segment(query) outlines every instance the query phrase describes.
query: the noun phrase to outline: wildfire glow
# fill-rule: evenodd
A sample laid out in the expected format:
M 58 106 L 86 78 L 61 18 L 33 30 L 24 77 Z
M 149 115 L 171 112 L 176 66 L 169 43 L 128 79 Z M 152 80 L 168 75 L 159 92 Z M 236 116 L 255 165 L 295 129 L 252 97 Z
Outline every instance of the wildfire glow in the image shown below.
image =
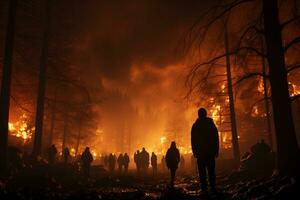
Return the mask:
M 225 84 L 222 84 L 221 87 L 221 92 L 224 93 L 225 93 L 225 86 L 226 88 Z
M 10 135 L 14 136 L 15 137 L 23 139 L 24 143 L 25 142 L 29 141 L 32 137 L 33 133 L 35 129 L 34 127 L 30 127 L 28 124 L 28 119 L 27 115 L 23 114 L 20 118 L 20 120 L 16 122 L 9 122 L 8 127 L 9 127 L 9 131 Z
M 300 95 L 300 86 L 298 86 L 290 82 L 289 81 L 290 89 L 290 94 L 292 97 L 295 96 Z
M 164 136 L 160 138 L 160 143 L 163 144 L 166 142 L 166 137 Z
M 259 115 L 258 107 L 256 106 L 254 106 L 251 114 L 254 118 L 255 117 Z
M 221 121 L 220 120 L 220 116 L 221 106 L 219 105 L 213 105 L 212 109 L 210 110 L 211 114 L 212 117 L 215 122 Z
M 259 79 L 258 88 L 257 89 L 259 93 L 264 94 L 264 87 L 263 80 L 261 79 Z

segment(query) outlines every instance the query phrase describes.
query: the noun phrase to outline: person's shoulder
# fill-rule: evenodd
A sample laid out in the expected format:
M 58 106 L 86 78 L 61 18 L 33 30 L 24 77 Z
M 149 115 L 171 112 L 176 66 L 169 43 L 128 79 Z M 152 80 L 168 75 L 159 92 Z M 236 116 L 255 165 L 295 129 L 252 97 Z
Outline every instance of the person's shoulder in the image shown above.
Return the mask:
M 212 118 L 208 117 L 207 116 L 206 121 L 209 123 L 214 123 L 214 120 Z
M 199 122 L 199 119 L 196 119 L 193 124 L 193 128 L 194 127 L 198 126 L 196 125 L 199 124 L 200 120 Z
M 206 117 L 206 120 L 213 122 L 213 119 L 209 117 Z

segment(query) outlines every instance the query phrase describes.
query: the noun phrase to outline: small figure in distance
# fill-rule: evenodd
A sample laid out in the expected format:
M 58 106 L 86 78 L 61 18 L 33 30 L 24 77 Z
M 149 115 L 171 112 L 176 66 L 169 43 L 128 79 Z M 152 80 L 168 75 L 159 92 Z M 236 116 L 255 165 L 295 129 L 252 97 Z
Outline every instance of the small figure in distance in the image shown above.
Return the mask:
M 166 154 L 166 162 L 167 166 L 170 170 L 171 174 L 171 187 L 174 187 L 175 175 L 176 171 L 178 167 L 178 165 L 180 161 L 180 155 L 179 151 L 176 146 L 176 143 L 173 141 L 171 144 L 171 145 Z
M 116 161 L 116 157 L 111 153 L 108 158 L 108 163 L 109 171 L 112 172 L 115 170 Z
M 70 152 L 68 147 L 67 147 L 63 149 L 63 161 L 65 165 L 68 163 L 70 156 Z
M 48 161 L 50 165 L 53 165 L 54 164 L 56 160 L 57 150 L 54 144 L 52 144 L 50 148 L 48 150 Z
M 192 127 L 191 134 L 191 141 L 193 154 L 197 159 L 198 170 L 200 179 L 201 188 L 203 193 L 207 193 L 207 179 L 206 170 L 208 171 L 209 181 L 210 186 L 212 191 L 215 192 L 216 181 L 215 168 L 215 160 L 218 156 L 219 150 L 219 142 L 218 131 L 212 119 L 207 117 L 207 111 L 203 108 L 198 109 L 198 118 L 195 122 Z
M 123 160 L 124 170 L 126 174 L 128 172 L 128 168 L 130 160 L 130 159 L 127 153 L 125 153 L 123 157 Z
M 138 149 L 137 151 L 134 155 L 134 161 L 136 165 L 137 172 L 139 173 L 140 171 L 140 164 L 141 166 L 140 159 L 140 152 Z
M 142 172 L 144 173 L 145 176 L 149 167 L 149 160 L 150 160 L 149 156 L 150 158 L 149 154 L 143 146 L 141 153 L 139 154 L 140 156 L 138 157 L 140 160 Z
M 122 167 L 124 162 L 123 159 L 123 154 L 122 153 L 120 154 L 119 155 L 117 160 L 119 173 L 123 172 L 122 171 Z
M 157 157 L 154 152 L 152 152 L 151 159 L 151 164 L 153 171 L 153 175 L 154 177 L 157 173 Z
M 89 147 L 86 147 L 84 152 L 82 153 L 81 158 L 83 173 L 86 178 L 89 178 L 90 173 L 90 169 L 92 161 L 93 161 L 93 157 L 91 153 L 90 154 L 90 150 Z

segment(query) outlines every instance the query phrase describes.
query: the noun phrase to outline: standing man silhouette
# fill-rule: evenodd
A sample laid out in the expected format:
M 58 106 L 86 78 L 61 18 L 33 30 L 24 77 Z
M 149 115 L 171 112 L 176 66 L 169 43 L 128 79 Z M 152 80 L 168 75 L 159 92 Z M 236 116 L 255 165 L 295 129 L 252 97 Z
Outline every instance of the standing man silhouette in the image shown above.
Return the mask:
M 191 141 L 192 149 L 194 157 L 196 157 L 197 161 L 199 176 L 200 180 L 201 188 L 203 192 L 207 192 L 208 187 L 207 186 L 207 180 L 206 169 L 208 172 L 208 178 L 211 190 L 215 191 L 216 182 L 215 167 L 215 158 L 217 158 L 219 153 L 219 144 L 218 131 L 212 119 L 207 116 L 207 111 L 203 108 L 198 109 L 198 118 L 195 122 L 192 127 L 191 134 Z
M 175 176 L 178 165 L 180 161 L 180 153 L 176 146 L 176 143 L 173 141 L 171 144 L 171 145 L 167 152 L 165 157 L 167 166 L 170 170 L 171 176 L 171 182 L 170 186 L 173 187 L 174 187 Z

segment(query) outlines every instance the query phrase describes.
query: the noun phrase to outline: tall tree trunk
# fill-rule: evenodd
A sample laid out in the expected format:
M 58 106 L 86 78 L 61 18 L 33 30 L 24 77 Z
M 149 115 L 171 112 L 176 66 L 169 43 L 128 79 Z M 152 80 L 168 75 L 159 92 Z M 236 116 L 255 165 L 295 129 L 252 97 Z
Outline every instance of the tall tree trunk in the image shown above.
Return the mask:
M 44 109 L 45 92 L 46 86 L 47 61 L 48 48 L 48 44 L 50 27 L 50 14 L 51 0 L 47 0 L 47 1 L 44 24 L 45 24 L 42 42 L 42 49 L 40 61 L 39 83 L 38 91 L 37 104 L 36 114 L 35 127 L 34 142 L 33 151 L 32 153 L 34 157 L 36 157 L 41 154 L 42 142 L 43 127 Z
M 5 175 L 7 164 L 7 156 L 8 134 L 9 111 L 10 103 L 11 77 L 12 65 L 14 40 L 15 30 L 16 12 L 17 4 L 17 0 L 9 0 L 9 11 L 8 16 L 6 36 L 4 56 L 3 64 L 2 79 L 1 87 L 0 106 L 0 117 L 1 115 L 0 122 L 0 175 L 1 177 Z
M 272 101 L 274 117 L 275 129 L 277 143 L 278 163 L 278 167 L 279 173 L 283 174 L 292 175 L 299 174 L 300 162 L 300 152 L 297 143 L 291 108 L 287 76 L 287 73 L 285 67 L 284 51 L 282 43 L 282 39 L 281 30 L 278 13 L 278 4 L 277 0 L 263 0 L 264 24 L 266 45 L 267 47 L 267 56 L 270 70 L 270 81 L 272 96 Z
M 271 122 L 271 119 L 269 107 L 269 103 L 268 94 L 267 85 L 266 74 L 267 76 L 266 67 L 265 58 L 266 57 L 262 56 L 262 64 L 263 78 L 264 97 L 265 110 L 267 123 L 269 142 L 271 149 L 274 150 L 273 137 Z M 262 52 L 266 52 L 265 51 L 263 38 L 262 41 Z
M 61 148 L 62 152 L 63 152 L 63 151 L 66 146 L 66 142 L 68 127 L 68 117 L 69 115 L 67 110 L 64 117 L 64 127 L 62 144 L 62 150 Z
M 234 103 L 233 92 L 232 87 L 231 68 L 230 60 L 229 47 L 228 37 L 227 22 L 225 22 L 225 31 L 224 29 L 225 34 L 224 36 L 225 41 L 226 61 L 227 78 L 228 88 L 229 103 L 230 109 L 230 113 L 231 127 L 232 137 L 233 153 L 234 159 L 236 164 L 239 164 L 240 160 L 240 153 L 238 139 L 236 123 L 236 117 Z
M 52 145 L 53 141 L 54 130 L 56 115 L 56 111 L 57 95 L 57 88 L 55 91 L 53 104 L 51 114 L 51 123 L 50 128 L 49 143 L 49 148 Z
M 81 118 L 79 121 L 78 128 L 77 142 L 76 145 L 75 156 L 77 156 L 79 152 L 80 143 L 81 137 L 82 122 Z

